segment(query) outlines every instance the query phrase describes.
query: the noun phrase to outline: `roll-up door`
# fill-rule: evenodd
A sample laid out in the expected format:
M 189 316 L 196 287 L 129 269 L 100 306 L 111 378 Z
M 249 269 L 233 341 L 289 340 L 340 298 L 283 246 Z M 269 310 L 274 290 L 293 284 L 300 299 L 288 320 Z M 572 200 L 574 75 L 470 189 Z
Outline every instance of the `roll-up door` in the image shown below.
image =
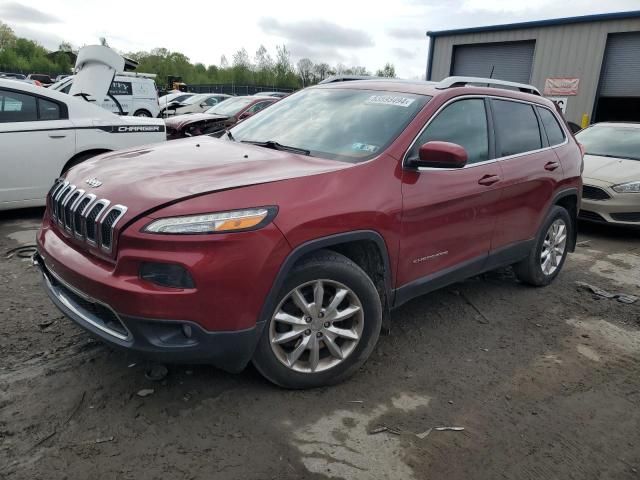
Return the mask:
M 535 41 L 520 41 L 518 42 L 460 45 L 454 46 L 452 74 L 458 76 L 488 77 L 522 83 L 530 83 L 530 80 L 535 48 Z

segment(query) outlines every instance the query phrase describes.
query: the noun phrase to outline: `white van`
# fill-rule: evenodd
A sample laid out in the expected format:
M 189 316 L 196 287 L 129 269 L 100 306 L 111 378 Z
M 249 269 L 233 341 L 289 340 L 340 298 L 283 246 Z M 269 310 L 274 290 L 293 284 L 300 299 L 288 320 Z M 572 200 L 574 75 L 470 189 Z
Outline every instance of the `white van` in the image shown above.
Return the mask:
M 100 105 L 104 108 L 118 115 L 125 115 L 143 117 L 157 117 L 160 112 L 158 101 L 157 91 L 154 79 L 157 75 L 132 72 L 122 72 L 117 74 L 112 82 L 107 95 Z M 68 93 L 73 83 L 74 76 L 70 76 L 50 86 L 50 89 Z

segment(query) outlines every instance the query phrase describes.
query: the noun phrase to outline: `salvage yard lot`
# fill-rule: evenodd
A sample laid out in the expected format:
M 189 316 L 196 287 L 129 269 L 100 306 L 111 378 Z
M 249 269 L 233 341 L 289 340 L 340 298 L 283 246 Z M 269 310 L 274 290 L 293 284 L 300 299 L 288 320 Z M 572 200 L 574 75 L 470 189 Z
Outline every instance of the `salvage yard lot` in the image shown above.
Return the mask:
M 0 260 L 0 312 L 0 458 L 3 479 L 105 478 L 274 479 L 328 478 L 371 479 L 481 478 L 536 479 L 639 478 L 640 466 L 640 302 L 626 304 L 600 297 L 575 286 L 580 280 L 613 292 L 640 295 L 640 245 L 637 232 L 583 225 L 579 246 L 556 281 L 548 288 L 534 289 L 517 283 L 509 269 L 484 275 L 417 299 L 394 312 L 391 334 L 382 337 L 372 357 L 354 378 L 338 386 L 307 391 L 287 391 L 274 387 L 250 368 L 236 376 L 204 366 L 171 366 L 164 382 L 146 380 L 144 361 L 109 349 L 95 341 L 59 313 L 44 293 L 37 270 L 17 256 Z M 0 253 L 33 240 L 42 210 L 7 212 L 0 217 Z M 462 431 L 430 431 L 437 426 L 465 427 Z M 137 392 L 151 388 L 155 392 L 142 398 Z

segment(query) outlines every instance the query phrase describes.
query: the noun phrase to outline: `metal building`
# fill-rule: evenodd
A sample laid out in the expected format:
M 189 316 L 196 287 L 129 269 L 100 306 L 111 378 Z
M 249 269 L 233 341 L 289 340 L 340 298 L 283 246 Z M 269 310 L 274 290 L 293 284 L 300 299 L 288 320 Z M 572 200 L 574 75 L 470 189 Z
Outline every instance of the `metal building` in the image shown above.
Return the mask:
M 533 84 L 559 104 L 568 120 L 577 124 L 608 120 L 640 121 L 640 11 L 623 12 L 451 30 L 427 32 L 430 42 L 426 79 L 437 81 L 452 75 L 488 77 Z

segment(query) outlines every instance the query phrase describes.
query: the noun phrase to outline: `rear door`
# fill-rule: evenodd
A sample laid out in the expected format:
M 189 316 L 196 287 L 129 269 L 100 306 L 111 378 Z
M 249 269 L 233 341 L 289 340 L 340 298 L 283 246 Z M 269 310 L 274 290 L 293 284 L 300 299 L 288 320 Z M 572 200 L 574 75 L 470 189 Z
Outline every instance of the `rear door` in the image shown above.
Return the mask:
M 7 89 L 0 89 L 0 168 L 2 172 L 0 176 L 0 203 L 44 199 L 48 190 L 55 178 L 59 176 L 64 165 L 75 153 L 75 131 L 68 117 L 66 105 L 62 103 L 24 92 Z
M 493 249 L 498 249 L 509 246 L 515 246 L 519 243 L 535 238 L 539 226 L 547 212 L 548 206 L 563 177 L 563 169 L 542 128 L 536 108 L 533 104 L 514 100 L 491 98 L 491 104 L 496 140 L 496 154 L 499 158 L 504 178 L 502 184 L 503 193 L 501 202 L 504 206 L 500 213 L 495 232 Z M 566 137 L 561 140 L 566 143 Z
M 493 160 L 493 145 L 486 100 L 478 97 L 463 98 L 452 101 L 439 111 L 427 125 L 407 154 L 405 159 L 417 156 L 419 147 L 426 142 L 435 140 L 455 143 L 464 147 L 469 159 L 466 167 L 459 169 L 421 168 L 417 171 L 405 170 L 403 174 L 402 191 L 403 195 L 402 234 L 398 270 L 398 285 L 406 285 L 412 282 L 425 283 L 434 277 L 451 278 L 448 274 L 466 276 L 481 268 L 488 255 L 499 207 L 500 190 L 502 174 L 499 162 Z

